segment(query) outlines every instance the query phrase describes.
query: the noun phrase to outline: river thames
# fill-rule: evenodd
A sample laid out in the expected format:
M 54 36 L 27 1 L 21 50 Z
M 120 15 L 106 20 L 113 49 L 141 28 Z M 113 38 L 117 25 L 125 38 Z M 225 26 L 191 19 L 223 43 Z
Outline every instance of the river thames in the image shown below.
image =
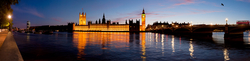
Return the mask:
M 212 61 L 210 60 L 223 61 L 230 60 L 237 61 L 241 60 L 245 61 L 249 60 L 250 54 L 250 33 L 244 32 L 244 38 L 232 38 L 229 40 L 224 40 L 224 32 L 213 32 L 213 36 L 210 38 L 190 37 L 164 34 L 147 32 L 138 33 L 120 32 L 76 32 L 72 33 L 62 32 L 54 32 L 54 34 L 39 34 L 23 33 L 13 32 L 15 40 L 18 46 L 22 56 L 25 61 L 43 60 L 48 61 L 75 61 L 79 60 L 94 61 L 181 61 Z

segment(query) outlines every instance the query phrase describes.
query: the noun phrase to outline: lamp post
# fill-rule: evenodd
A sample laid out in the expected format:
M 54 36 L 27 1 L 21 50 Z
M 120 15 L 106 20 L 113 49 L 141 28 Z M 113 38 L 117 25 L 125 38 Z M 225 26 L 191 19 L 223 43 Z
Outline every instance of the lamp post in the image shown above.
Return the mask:
M 9 21 L 9 31 L 11 31 L 11 22 L 10 24 L 11 19 L 11 15 L 8 15 Z
M 229 25 L 227 23 L 228 19 L 227 17 L 225 20 L 226 21 L 226 25 Z
M 226 22 L 225 29 L 224 33 L 225 32 L 224 38 L 225 37 L 227 37 L 228 33 L 228 23 L 227 25 L 228 18 L 225 19 Z

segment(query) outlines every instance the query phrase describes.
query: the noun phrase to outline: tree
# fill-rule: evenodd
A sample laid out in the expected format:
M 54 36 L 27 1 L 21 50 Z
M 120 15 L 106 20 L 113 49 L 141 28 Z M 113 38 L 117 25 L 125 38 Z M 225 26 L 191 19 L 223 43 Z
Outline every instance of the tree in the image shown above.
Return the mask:
M 5 27 L 11 25 L 12 27 L 13 23 L 12 25 L 12 19 L 7 18 L 8 15 L 12 15 L 13 13 L 12 14 L 13 10 L 11 7 L 11 5 L 14 5 L 19 3 L 17 2 L 21 0 L 0 0 L 0 25 L 1 27 Z M 9 22 L 10 20 L 10 24 Z

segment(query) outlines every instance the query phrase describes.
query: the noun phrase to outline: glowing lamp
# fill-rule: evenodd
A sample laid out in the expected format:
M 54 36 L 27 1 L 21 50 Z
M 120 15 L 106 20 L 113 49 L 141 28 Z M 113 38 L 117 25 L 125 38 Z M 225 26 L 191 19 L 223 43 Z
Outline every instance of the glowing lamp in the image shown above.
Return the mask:
M 226 18 L 225 21 L 228 21 L 228 18 Z
M 8 18 L 11 19 L 11 15 L 8 15 Z
M 226 25 L 229 25 L 227 23 L 228 19 L 227 17 L 225 20 L 226 21 Z

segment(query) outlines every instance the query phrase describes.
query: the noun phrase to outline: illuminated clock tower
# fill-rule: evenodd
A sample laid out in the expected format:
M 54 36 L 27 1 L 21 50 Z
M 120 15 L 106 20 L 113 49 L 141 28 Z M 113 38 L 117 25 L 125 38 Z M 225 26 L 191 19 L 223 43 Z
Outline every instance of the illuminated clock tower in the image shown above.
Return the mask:
M 144 9 L 143 10 L 141 17 L 142 23 L 142 24 L 140 28 L 142 28 L 139 30 L 144 31 L 145 31 L 145 21 L 146 17 Z
M 79 13 L 79 25 L 86 25 L 86 13 L 82 12 L 83 13 Z

